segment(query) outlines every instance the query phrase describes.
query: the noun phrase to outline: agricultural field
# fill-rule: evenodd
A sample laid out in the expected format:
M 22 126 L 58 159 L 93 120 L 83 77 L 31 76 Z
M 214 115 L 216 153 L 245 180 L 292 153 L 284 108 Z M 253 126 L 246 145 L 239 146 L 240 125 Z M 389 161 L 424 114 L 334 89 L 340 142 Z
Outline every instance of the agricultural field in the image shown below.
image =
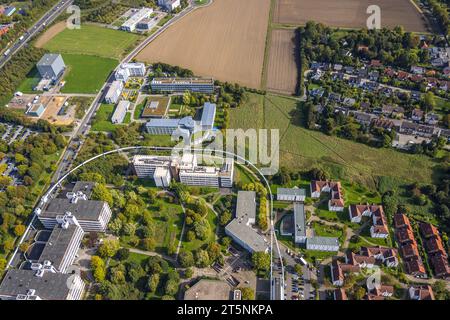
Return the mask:
M 407 31 L 424 32 L 428 32 L 424 19 L 418 9 L 410 0 L 362 0 L 358 1 L 352 0 L 280 0 L 276 0 L 276 3 L 273 15 L 273 22 L 278 24 L 291 25 L 302 25 L 311 20 L 335 27 L 350 28 L 362 28 L 366 27 L 366 22 L 369 15 L 365 12 L 370 5 L 378 5 L 381 9 L 381 22 L 382 26 L 392 28 L 399 25 L 403 26 Z
M 301 126 L 301 113 L 296 110 L 300 102 L 293 98 L 271 95 L 263 96 L 255 94 L 248 94 L 246 103 L 240 107 L 230 110 L 230 128 L 264 128 L 280 130 L 280 165 L 292 170 L 304 171 L 316 167 L 322 167 L 328 170 L 334 178 L 362 184 L 369 189 L 375 189 L 379 177 L 386 176 L 391 176 L 393 180 L 403 183 L 416 181 L 420 183 L 429 183 L 433 174 L 433 168 L 436 164 L 433 160 L 425 156 L 405 154 L 391 149 L 378 149 L 333 136 L 329 136 L 320 132 L 308 130 Z
M 139 35 L 105 28 L 87 24 L 83 24 L 80 29 L 73 29 L 75 30 L 57 28 L 53 29 L 51 28 L 38 39 L 35 44 L 37 47 L 41 47 L 52 52 L 90 55 L 109 58 L 114 58 L 118 59 L 123 56 L 128 50 L 136 45 L 136 43 L 143 38 Z
M 222 81 L 236 82 L 242 85 L 255 88 L 260 88 L 264 57 L 265 45 L 270 9 L 270 0 L 215 0 L 211 5 L 197 10 L 180 20 L 149 45 L 137 56 L 137 60 L 153 63 L 162 62 L 180 66 L 192 70 L 196 75 L 213 77 Z
M 298 59 L 295 46 L 295 30 L 282 29 L 272 30 L 270 45 L 269 57 L 267 67 L 267 75 L 266 88 L 270 91 L 274 91 L 286 94 L 295 94 L 298 81 Z
M 66 82 L 65 86 L 60 90 L 64 93 L 97 93 L 101 88 L 110 73 L 117 66 L 118 61 L 114 59 L 78 54 L 63 54 L 63 60 L 68 68 L 67 73 L 64 79 Z

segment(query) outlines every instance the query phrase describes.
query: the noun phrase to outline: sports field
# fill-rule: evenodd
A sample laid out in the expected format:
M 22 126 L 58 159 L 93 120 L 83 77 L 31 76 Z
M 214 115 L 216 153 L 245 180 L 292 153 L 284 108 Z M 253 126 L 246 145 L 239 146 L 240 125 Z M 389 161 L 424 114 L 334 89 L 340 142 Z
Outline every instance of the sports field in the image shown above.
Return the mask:
M 332 136 L 328 136 L 319 132 L 308 130 L 299 125 L 301 121 L 301 114 L 295 110 L 299 101 L 292 98 L 271 95 L 263 96 L 250 93 L 246 105 L 230 110 L 230 128 L 264 128 L 280 130 L 280 161 L 281 165 L 293 170 L 305 171 L 314 167 L 322 167 L 328 170 L 335 178 L 362 183 L 368 187 L 375 187 L 376 177 L 385 176 L 391 176 L 405 183 L 415 181 L 420 182 L 430 182 L 432 175 L 432 168 L 436 165 L 433 160 L 425 156 L 405 154 L 392 149 L 378 149 L 354 142 Z
M 275 10 L 273 16 L 273 22 L 281 24 L 301 25 L 311 20 L 335 27 L 352 28 L 365 28 L 368 16 L 367 9 L 370 5 L 378 5 L 381 10 L 381 26 L 391 28 L 400 25 L 404 27 L 406 31 L 426 32 L 427 30 L 424 19 L 418 9 L 413 4 L 411 0 L 310 0 L 276 0 Z
M 172 26 L 159 37 L 145 48 L 137 57 L 138 60 L 149 62 L 163 62 L 191 69 L 196 74 L 202 76 L 211 76 L 222 81 L 236 82 L 242 85 L 255 88 L 259 88 L 261 84 L 261 79 L 264 56 L 265 44 L 270 8 L 270 0 L 215 0 L 211 5 L 196 10 Z
M 35 45 L 46 49 L 53 52 L 77 54 L 84 54 L 117 59 L 123 56 L 127 50 L 135 46 L 136 43 L 141 40 L 141 36 L 135 34 L 114 30 L 92 25 L 85 24 L 79 29 L 70 30 L 58 28 L 50 29 L 42 36 L 38 39 Z
M 65 86 L 60 90 L 64 93 L 97 93 L 101 88 L 111 71 L 118 65 L 118 61 L 114 59 L 78 54 L 63 54 L 63 59 L 68 69 L 64 79 L 66 82 Z
M 269 91 L 274 91 L 286 94 L 295 94 L 298 81 L 298 69 L 299 67 L 297 61 L 299 60 L 296 53 L 295 42 L 295 30 L 280 29 L 278 30 L 273 30 L 272 32 L 270 44 L 269 58 L 267 66 L 267 77 L 266 86 Z

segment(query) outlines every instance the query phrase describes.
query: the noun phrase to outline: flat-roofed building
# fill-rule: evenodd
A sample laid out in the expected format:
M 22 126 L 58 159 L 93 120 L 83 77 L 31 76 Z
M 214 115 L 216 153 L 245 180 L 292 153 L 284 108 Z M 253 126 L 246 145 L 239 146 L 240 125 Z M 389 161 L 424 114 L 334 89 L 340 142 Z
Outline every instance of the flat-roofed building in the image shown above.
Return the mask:
M 132 159 L 132 164 L 134 171 L 139 178 L 153 178 L 155 172 L 157 168 L 169 168 L 172 160 L 171 156 L 162 156 L 140 155 L 135 155 Z
M 129 77 L 144 77 L 146 73 L 146 68 L 145 64 L 140 62 L 135 62 L 137 63 L 125 63 L 121 64 L 115 74 L 115 79 L 121 81 L 125 82 L 127 81 Z
M 304 205 L 303 203 L 295 202 L 294 205 L 294 240 L 296 244 L 304 244 L 307 238 L 306 229 L 306 218 L 304 209 Z
M 154 135 L 172 135 L 176 131 L 182 133 L 184 133 L 189 136 L 198 130 L 199 128 L 198 124 L 192 119 L 193 118 L 189 116 L 179 119 L 152 119 L 147 122 L 145 126 L 147 133 Z
M 124 120 L 128 111 L 130 108 L 131 103 L 129 101 L 123 100 L 118 103 L 114 112 L 111 118 L 111 122 L 114 124 L 119 124 L 123 123 Z
M 214 126 L 215 119 L 216 113 L 216 104 L 206 102 L 203 107 L 202 115 L 201 120 L 201 127 L 203 131 L 212 130 Z
M 181 1 L 179 0 L 158 0 L 158 5 L 169 11 L 172 11 L 181 6 Z
M 226 159 L 224 163 L 221 167 L 207 166 L 196 166 L 181 168 L 179 172 L 179 176 L 180 182 L 187 185 L 198 186 L 220 187 L 227 188 L 231 188 L 233 184 L 234 166 L 233 159 Z
M 35 117 L 41 117 L 45 110 L 45 108 L 44 104 L 40 103 L 36 103 L 38 104 L 33 104 L 33 105 L 29 107 L 26 113 L 28 116 Z
M 170 186 L 171 178 L 171 173 L 169 169 L 169 168 L 158 167 L 155 171 L 153 177 L 156 186 L 158 187 L 167 188 Z
M 231 296 L 232 290 L 231 286 L 225 281 L 205 279 L 202 279 L 185 291 L 184 300 L 230 300 Z
M 135 10 L 135 12 L 130 16 L 128 20 L 123 23 L 120 28 L 120 29 L 125 31 L 132 32 L 136 30 L 136 27 L 139 22 L 150 17 L 150 16 L 153 12 L 153 8 L 140 8 L 142 9 Z
M 7 272 L 0 286 L 0 300 L 78 300 L 82 299 L 85 285 L 80 276 L 73 274 L 56 273 L 51 271 L 33 270 L 10 269 Z
M 202 93 L 214 93 L 214 80 L 211 78 L 154 78 L 151 82 L 151 87 L 153 91 L 162 92 L 174 92 L 183 93 L 186 91 Z
M 47 242 L 41 254 L 37 263 L 44 265 L 48 260 L 57 271 L 63 273 L 67 273 L 68 267 L 72 265 L 75 259 L 77 252 L 80 247 L 84 233 L 81 227 L 78 223 L 75 217 L 69 213 L 65 215 L 57 217 L 57 224 L 53 229 Z
M 253 191 L 239 191 L 238 194 L 235 218 L 225 227 L 225 233 L 233 239 L 238 244 L 251 253 L 258 252 L 268 252 L 268 242 L 263 235 L 251 227 L 256 221 L 256 193 Z
M 107 92 L 105 96 L 105 102 L 109 104 L 116 104 L 118 101 L 122 93 L 124 85 L 122 81 L 121 81 L 115 80 L 117 81 L 113 81 Z
M 294 188 L 278 188 L 277 191 L 277 201 L 281 201 L 304 202 L 306 197 L 306 190 L 302 189 L 296 187 Z
M 63 74 L 66 67 L 62 57 L 60 54 L 45 54 L 41 59 L 36 65 L 41 77 L 45 79 L 57 79 Z
M 315 236 L 317 237 L 312 237 L 307 239 L 306 244 L 308 250 L 325 251 L 335 251 L 335 252 L 339 251 L 339 242 L 338 238 L 332 237 L 319 237 Z
M 104 232 L 111 217 L 112 213 L 108 204 L 104 201 L 88 200 L 87 196 L 80 191 L 75 193 L 71 192 L 66 192 L 66 198 L 57 198 L 50 200 L 44 209 L 38 213 L 38 220 L 48 229 L 52 229 L 57 223 L 57 218 L 69 212 L 75 217 L 82 228 L 84 232 Z

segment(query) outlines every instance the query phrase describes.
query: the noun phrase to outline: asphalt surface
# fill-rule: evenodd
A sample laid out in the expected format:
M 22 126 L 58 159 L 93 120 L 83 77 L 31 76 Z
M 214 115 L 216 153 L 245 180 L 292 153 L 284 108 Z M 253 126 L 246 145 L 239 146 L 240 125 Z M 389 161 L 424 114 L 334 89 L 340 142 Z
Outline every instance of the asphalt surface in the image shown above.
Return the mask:
M 5 56 L 3 53 L 0 58 L 0 68 L 2 68 L 10 58 L 14 55 L 30 41 L 34 36 L 40 32 L 49 25 L 62 13 L 73 3 L 73 0 L 62 0 L 56 4 L 45 14 L 30 28 L 23 34 L 24 39 L 20 40 L 16 40 L 13 45 L 7 49 L 11 51 Z

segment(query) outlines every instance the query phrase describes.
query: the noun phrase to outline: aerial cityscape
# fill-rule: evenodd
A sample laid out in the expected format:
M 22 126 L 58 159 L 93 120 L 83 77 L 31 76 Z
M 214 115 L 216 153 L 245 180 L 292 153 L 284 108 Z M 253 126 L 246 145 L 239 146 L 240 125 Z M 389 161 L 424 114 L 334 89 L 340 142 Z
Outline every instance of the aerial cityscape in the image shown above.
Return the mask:
M 205 307 L 189 309 L 193 302 L 207 300 L 233 301 L 226 314 L 273 314 L 270 303 L 297 304 L 313 301 L 362 300 L 450 300 L 449 234 L 450 230 L 450 0 L 203 0 L 0 0 L 0 300 L 184 300 L 178 314 L 209 316 L 220 311 Z M 239 309 L 241 300 L 258 301 L 259 309 Z

